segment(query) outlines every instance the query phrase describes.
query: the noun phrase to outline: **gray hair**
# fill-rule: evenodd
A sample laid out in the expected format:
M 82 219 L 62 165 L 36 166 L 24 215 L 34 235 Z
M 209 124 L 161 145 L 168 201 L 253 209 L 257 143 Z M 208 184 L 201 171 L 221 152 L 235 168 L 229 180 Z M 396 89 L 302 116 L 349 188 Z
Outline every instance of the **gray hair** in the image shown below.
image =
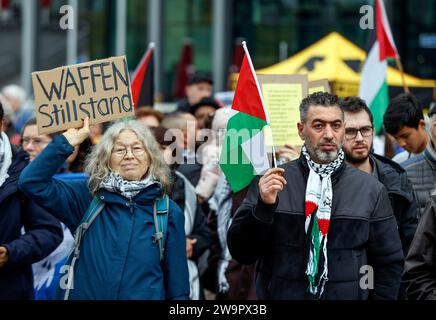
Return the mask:
M 2 93 L 5 95 L 12 97 L 13 99 L 17 99 L 22 105 L 25 102 L 26 98 L 26 93 L 24 89 L 20 86 L 13 84 L 5 86 L 2 90 Z
M 168 193 L 170 189 L 170 170 L 165 162 L 162 154 L 154 137 L 148 128 L 136 120 L 117 122 L 109 127 L 104 134 L 101 140 L 92 150 L 85 160 L 85 172 L 89 174 L 89 187 L 93 195 L 99 190 L 101 182 L 111 170 L 109 164 L 114 142 L 122 131 L 129 130 L 135 133 L 140 141 L 143 143 L 150 160 L 150 165 L 147 173 L 160 182 L 165 192 Z
M 340 109 L 342 114 L 342 118 L 344 118 L 344 114 L 342 109 L 339 105 L 339 98 L 335 95 L 325 92 L 316 92 L 309 95 L 301 101 L 299 108 L 300 114 L 300 119 L 301 123 L 306 123 L 307 119 L 308 111 L 310 106 L 323 106 L 327 107 L 336 106 Z

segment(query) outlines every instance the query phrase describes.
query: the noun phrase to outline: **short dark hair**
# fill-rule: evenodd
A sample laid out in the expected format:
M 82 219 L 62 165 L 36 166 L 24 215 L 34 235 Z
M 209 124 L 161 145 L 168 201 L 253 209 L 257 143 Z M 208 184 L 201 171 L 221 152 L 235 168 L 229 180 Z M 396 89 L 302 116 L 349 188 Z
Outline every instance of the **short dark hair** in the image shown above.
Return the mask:
M 222 107 L 221 106 L 214 98 L 208 97 L 204 97 L 206 98 L 203 98 L 197 103 L 191 106 L 189 112 L 194 115 L 195 115 L 195 112 L 201 107 L 205 106 L 209 106 L 217 110 Z
M 370 119 L 371 125 L 373 125 L 373 116 L 370 110 L 364 100 L 358 97 L 350 96 L 339 100 L 339 104 L 340 106 L 344 112 L 355 113 L 362 112 L 360 111 L 365 111 L 368 115 Z
M 148 106 L 140 106 L 142 107 L 138 107 L 135 112 L 135 115 L 137 119 L 144 117 L 150 116 L 154 116 L 158 121 L 160 124 L 165 116 L 162 112 L 161 112 Z
M 383 122 L 384 126 L 386 130 L 389 134 L 394 135 L 398 133 L 401 127 L 405 126 L 417 129 L 419 125 L 420 120 L 424 120 L 422 109 L 420 106 L 418 101 L 414 95 L 409 93 L 402 93 L 391 100 L 384 115 Z
M 301 102 L 299 107 L 300 115 L 300 121 L 304 124 L 307 120 L 307 116 L 308 110 L 310 106 L 319 106 L 317 105 L 328 107 L 333 106 L 337 106 L 341 111 L 343 116 L 343 112 L 339 105 L 339 100 L 338 96 L 325 92 L 317 92 L 310 94 L 305 98 Z
M 1 126 L 1 121 L 3 120 L 4 112 L 3 107 L 1 101 L 0 102 L 0 128 Z
M 208 73 L 199 71 L 195 73 L 188 79 L 187 86 L 200 83 L 208 83 L 211 85 L 213 85 L 213 81 L 211 75 Z

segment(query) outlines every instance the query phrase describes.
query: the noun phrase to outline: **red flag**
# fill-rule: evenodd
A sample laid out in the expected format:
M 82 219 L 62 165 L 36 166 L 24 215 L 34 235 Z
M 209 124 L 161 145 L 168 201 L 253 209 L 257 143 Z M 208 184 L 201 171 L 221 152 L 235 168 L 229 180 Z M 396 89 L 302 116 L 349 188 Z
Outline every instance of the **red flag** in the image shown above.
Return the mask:
M 10 0 L 0 0 L 1 8 L 2 9 L 6 10 L 9 9 L 10 5 Z
M 387 58 L 394 58 L 399 57 L 392 35 L 386 13 L 384 5 L 383 0 L 376 0 L 376 23 L 377 39 L 379 43 L 379 55 L 380 61 L 384 61 Z
M 43 8 L 49 8 L 51 6 L 52 2 L 52 0 L 41 0 L 41 4 Z
M 135 109 L 142 106 L 148 106 L 153 107 L 154 103 L 154 58 L 153 60 L 154 45 L 152 42 L 141 60 L 136 69 L 133 75 L 133 79 L 131 83 L 132 95 L 134 105 Z
M 236 43 L 234 48 L 233 53 L 232 63 L 230 67 L 230 72 L 233 73 L 239 73 L 240 71 L 240 67 L 242 64 L 242 63 L 244 56 L 244 51 L 243 47 L 240 43 Z
M 193 73 L 193 50 L 192 45 L 188 40 L 183 46 L 179 63 L 177 65 L 176 69 L 176 73 L 173 86 L 173 97 L 177 99 L 178 98 L 185 98 L 185 88 L 187 84 L 189 78 Z

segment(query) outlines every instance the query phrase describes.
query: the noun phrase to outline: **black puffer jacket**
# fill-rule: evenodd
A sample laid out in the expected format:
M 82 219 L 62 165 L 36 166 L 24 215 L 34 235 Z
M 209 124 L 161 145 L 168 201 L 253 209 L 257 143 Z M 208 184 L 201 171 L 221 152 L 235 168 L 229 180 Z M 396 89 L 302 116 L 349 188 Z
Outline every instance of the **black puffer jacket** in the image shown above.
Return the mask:
M 407 294 L 409 299 L 418 300 L 428 299 L 431 300 L 436 300 L 436 197 L 434 194 L 429 200 L 427 205 L 421 218 L 414 238 L 409 251 L 405 264 L 405 273 L 403 279 L 406 289 Z
M 378 179 L 386 188 L 397 223 L 404 254 L 406 256 L 415 233 L 418 221 L 418 213 L 419 211 L 415 194 L 411 182 L 408 180 L 406 171 L 398 164 L 387 158 L 375 154 L 371 154 L 370 157 L 377 171 Z
M 322 299 L 397 299 L 404 259 L 396 223 L 385 188 L 375 178 L 344 163 L 332 176 L 333 198 L 331 223 L 328 238 L 328 279 Z M 275 205 L 266 205 L 259 198 L 257 178 L 252 184 L 245 200 L 238 210 L 228 233 L 229 249 L 234 259 L 248 265 L 258 260 L 256 283 L 257 296 L 261 299 L 309 299 L 314 298 L 307 293 L 308 281 L 305 273 L 308 257 L 308 247 L 310 239 L 305 233 L 305 191 L 309 170 L 305 158 L 301 158 L 281 166 L 285 169 L 284 176 L 288 183 L 280 194 Z M 362 276 L 367 275 L 361 268 L 367 264 L 373 268 L 374 290 L 369 290 L 361 287 L 359 283 L 366 283 Z

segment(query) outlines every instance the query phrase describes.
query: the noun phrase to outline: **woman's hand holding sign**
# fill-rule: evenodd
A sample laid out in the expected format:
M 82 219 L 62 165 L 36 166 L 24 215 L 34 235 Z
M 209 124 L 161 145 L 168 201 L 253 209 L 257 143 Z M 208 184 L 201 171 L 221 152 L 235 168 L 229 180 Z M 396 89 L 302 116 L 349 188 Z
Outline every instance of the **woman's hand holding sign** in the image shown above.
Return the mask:
M 78 129 L 74 128 L 70 128 L 65 132 L 63 134 L 70 144 L 74 147 L 78 146 L 79 145 L 88 137 L 90 132 L 89 125 L 89 117 L 85 117 L 83 127 Z

